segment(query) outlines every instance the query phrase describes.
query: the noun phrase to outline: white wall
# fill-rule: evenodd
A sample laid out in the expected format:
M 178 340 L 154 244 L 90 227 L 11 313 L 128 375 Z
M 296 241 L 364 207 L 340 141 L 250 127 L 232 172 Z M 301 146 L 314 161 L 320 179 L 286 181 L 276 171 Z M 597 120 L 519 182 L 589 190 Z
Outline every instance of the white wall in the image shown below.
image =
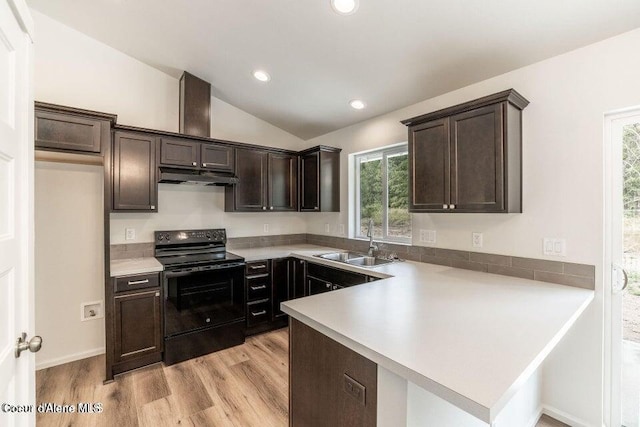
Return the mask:
M 58 22 L 32 9 L 37 31 L 35 50 L 35 100 L 118 114 L 118 124 L 178 132 L 179 84 L 178 80 Z M 112 214 L 112 243 L 121 243 L 125 227 L 136 228 L 137 239 L 127 243 L 148 242 L 153 241 L 152 231 L 159 228 L 176 229 L 183 227 L 227 227 L 229 237 L 268 234 L 263 232 L 263 223 L 270 223 L 270 234 L 307 232 L 304 214 L 274 214 L 260 215 L 224 213 L 223 189 L 203 189 L 196 187 L 179 188 L 161 184 L 159 191 L 159 214 Z M 212 137 L 289 149 L 300 150 L 303 145 L 302 140 L 225 102 L 212 97 Z
M 523 113 L 523 184 L 524 214 L 412 214 L 413 229 L 436 229 L 438 238 L 436 246 L 472 251 L 471 232 L 484 232 L 484 252 L 542 258 L 542 237 L 567 238 L 567 256 L 563 260 L 596 265 L 596 299 L 552 354 L 544 370 L 543 402 L 593 425 L 601 425 L 602 376 L 603 274 L 603 114 L 614 110 L 640 105 L 640 80 L 637 75 L 640 64 L 637 48 L 640 44 L 640 29 L 608 40 L 544 61 L 307 141 L 308 146 L 321 144 L 343 147 L 342 182 L 347 183 L 347 154 L 408 140 L 407 129 L 398 121 L 513 87 L 531 102 Z M 308 233 L 324 234 L 324 222 L 333 224 L 331 234 L 336 234 L 337 224 L 348 224 L 346 185 L 341 196 L 342 213 L 309 217 Z
M 101 166 L 71 165 L 58 163 L 36 162 L 35 169 L 35 294 L 36 308 L 35 312 L 36 332 L 44 338 L 43 348 L 36 355 L 37 369 L 87 357 L 104 352 L 105 338 L 103 318 L 81 322 L 80 317 L 81 303 L 104 300 L 103 217 L 102 205 L 103 189 L 103 171 Z

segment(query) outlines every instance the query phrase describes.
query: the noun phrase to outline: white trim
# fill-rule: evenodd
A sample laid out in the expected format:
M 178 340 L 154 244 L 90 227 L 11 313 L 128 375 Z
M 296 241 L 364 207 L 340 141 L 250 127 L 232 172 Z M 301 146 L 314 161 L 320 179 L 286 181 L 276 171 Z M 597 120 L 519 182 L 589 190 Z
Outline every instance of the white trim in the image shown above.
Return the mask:
M 24 0 L 7 0 L 8 3 L 13 12 L 15 17 L 23 31 L 28 34 L 32 42 L 34 41 L 34 23 L 28 7 Z
M 549 405 L 543 405 L 542 410 L 542 414 L 545 414 L 557 420 L 569 425 L 573 427 L 594 427 L 585 421 L 572 415 L 560 410 Z
M 543 414 L 543 406 L 539 406 L 533 416 L 527 424 L 526 423 L 527 427 L 536 427 L 537 424 L 540 418 Z
M 36 364 L 36 370 L 39 370 L 83 359 L 103 354 L 105 353 L 105 347 L 97 348 L 60 357 L 43 361 L 38 361 Z

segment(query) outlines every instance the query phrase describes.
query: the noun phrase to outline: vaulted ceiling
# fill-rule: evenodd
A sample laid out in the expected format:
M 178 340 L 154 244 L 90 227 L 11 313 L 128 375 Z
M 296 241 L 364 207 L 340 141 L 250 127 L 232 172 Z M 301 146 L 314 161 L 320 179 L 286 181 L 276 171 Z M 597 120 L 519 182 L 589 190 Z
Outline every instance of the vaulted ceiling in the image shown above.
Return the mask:
M 30 6 L 69 26 L 176 77 L 186 70 L 210 82 L 215 96 L 305 140 L 411 104 L 633 29 L 640 26 L 640 0 L 361 0 L 356 14 L 345 16 L 335 14 L 327 0 L 27 0 Z M 271 76 L 271 82 L 261 83 L 251 75 L 256 68 L 266 70 Z M 362 110 L 354 110 L 348 105 L 351 99 L 362 99 L 368 106 Z

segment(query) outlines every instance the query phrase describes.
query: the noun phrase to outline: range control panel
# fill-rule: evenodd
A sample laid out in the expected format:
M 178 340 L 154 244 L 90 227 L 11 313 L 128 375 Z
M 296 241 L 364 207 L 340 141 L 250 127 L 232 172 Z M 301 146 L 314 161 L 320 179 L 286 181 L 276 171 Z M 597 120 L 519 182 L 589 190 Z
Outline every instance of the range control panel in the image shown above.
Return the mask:
M 155 231 L 155 245 L 170 244 L 174 245 L 178 244 L 187 243 L 213 242 L 218 243 L 226 243 L 226 229 L 204 229 L 200 230 L 167 231 Z

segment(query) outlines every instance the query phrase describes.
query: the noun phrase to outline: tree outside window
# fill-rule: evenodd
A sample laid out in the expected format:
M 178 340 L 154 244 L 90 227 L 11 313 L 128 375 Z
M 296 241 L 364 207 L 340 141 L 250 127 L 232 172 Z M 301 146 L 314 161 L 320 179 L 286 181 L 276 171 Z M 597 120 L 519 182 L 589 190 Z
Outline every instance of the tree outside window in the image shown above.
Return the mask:
M 411 243 L 411 219 L 408 210 L 408 158 L 407 145 L 401 145 L 361 154 L 355 156 L 356 188 L 356 237 L 365 238 L 368 232 L 369 219 L 373 219 L 373 236 L 377 240 Z

